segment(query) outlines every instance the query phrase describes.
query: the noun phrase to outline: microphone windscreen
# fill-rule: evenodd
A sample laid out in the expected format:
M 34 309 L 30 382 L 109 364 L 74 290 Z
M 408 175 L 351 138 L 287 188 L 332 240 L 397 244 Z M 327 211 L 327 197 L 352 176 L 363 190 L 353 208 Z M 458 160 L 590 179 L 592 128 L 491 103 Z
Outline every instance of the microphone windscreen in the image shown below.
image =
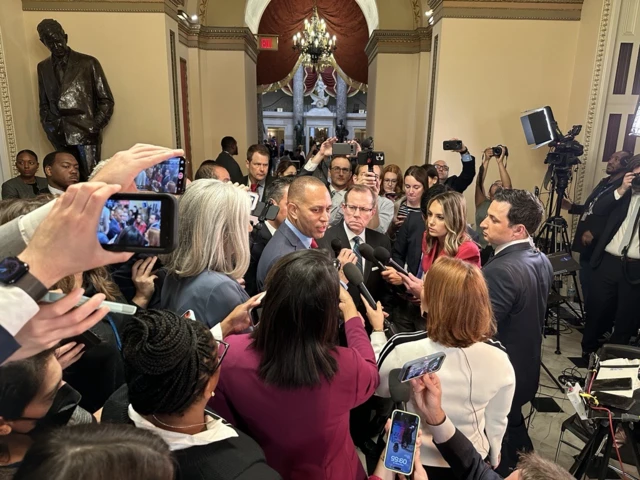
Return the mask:
M 337 238 L 334 238 L 331 242 L 331 247 L 337 257 L 342 249 L 343 249 L 343 246 L 341 240 Z
M 400 382 L 399 377 L 401 369 L 392 369 L 389 374 L 389 389 L 391 398 L 394 403 L 405 403 L 409 401 L 411 396 L 411 386 L 409 382 L 404 383 Z
M 363 258 L 373 263 L 376 263 L 376 259 L 374 255 L 374 252 L 373 247 L 365 243 L 358 245 L 358 248 Z
M 356 286 L 362 284 L 364 280 L 362 274 L 360 270 L 357 266 L 352 263 L 348 263 L 343 266 L 343 271 L 349 283 L 356 285 Z
M 375 258 L 381 262 L 382 264 L 387 265 L 391 257 L 390 252 L 382 246 L 379 246 L 374 249 L 374 254 Z

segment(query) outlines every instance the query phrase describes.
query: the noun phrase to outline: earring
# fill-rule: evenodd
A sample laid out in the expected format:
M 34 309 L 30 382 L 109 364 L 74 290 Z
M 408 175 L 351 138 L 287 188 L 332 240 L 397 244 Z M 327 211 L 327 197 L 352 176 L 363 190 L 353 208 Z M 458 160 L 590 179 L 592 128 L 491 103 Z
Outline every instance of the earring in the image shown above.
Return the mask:
M 213 390 L 211 393 L 211 397 L 214 397 L 215 396 L 215 392 Z

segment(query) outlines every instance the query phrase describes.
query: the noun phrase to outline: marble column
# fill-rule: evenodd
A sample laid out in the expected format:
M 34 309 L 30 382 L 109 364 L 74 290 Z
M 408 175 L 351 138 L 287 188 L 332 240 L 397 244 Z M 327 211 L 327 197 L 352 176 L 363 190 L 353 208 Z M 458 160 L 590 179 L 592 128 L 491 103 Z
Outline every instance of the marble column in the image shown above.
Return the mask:
M 296 72 L 294 76 L 293 91 L 293 122 L 292 129 L 299 121 L 304 127 L 304 67 L 301 65 Z
M 347 116 L 347 94 L 348 88 L 346 83 L 340 75 L 337 75 L 336 97 L 337 109 L 336 122 L 336 126 L 342 120 L 346 126 Z
M 257 97 L 257 122 L 258 144 L 262 144 L 264 140 L 264 128 L 263 105 L 263 94 L 258 92 Z

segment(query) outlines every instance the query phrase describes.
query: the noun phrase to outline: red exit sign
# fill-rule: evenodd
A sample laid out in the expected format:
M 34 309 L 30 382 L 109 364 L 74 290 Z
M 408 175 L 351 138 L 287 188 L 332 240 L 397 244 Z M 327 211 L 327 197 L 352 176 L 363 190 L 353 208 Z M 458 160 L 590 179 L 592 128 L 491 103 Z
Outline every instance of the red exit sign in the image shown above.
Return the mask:
M 278 35 L 258 35 L 258 46 L 259 50 L 276 51 L 278 50 Z

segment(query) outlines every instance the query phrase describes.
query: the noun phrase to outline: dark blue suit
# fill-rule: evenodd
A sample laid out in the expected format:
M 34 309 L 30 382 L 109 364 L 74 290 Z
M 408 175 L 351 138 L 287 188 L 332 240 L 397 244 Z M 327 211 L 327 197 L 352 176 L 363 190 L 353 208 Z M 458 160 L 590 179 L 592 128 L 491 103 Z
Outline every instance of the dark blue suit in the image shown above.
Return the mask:
M 264 291 L 264 283 L 268 273 L 272 266 L 282 257 L 295 251 L 302 250 L 307 248 L 293 231 L 287 226 L 286 222 L 283 222 L 264 249 L 258 265 L 256 278 L 258 291 Z

